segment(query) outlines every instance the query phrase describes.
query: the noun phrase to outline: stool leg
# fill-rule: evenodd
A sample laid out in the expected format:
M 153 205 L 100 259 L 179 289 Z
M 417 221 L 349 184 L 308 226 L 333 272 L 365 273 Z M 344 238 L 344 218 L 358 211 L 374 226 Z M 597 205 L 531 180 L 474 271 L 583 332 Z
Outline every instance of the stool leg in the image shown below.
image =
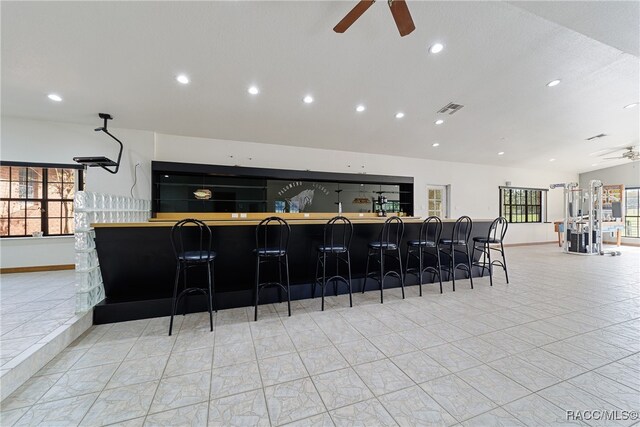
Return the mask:
M 442 294 L 443 292 L 442 277 L 441 262 L 440 251 L 439 247 L 436 246 L 436 250 L 437 264 L 438 273 L 440 289 L 440 293 Z
M 379 253 L 380 259 L 380 285 L 381 299 L 381 303 L 383 303 L 383 299 L 384 279 L 384 254 L 382 250 L 381 249 Z
M 259 292 L 259 278 L 260 262 L 260 258 L 258 254 L 256 257 L 256 271 L 255 292 L 254 321 L 257 321 L 258 314 Z
M 448 275 L 452 275 L 452 287 L 454 293 L 455 291 L 455 251 L 453 245 L 451 245 L 450 260 L 450 266 Z
M 405 262 L 405 274 L 408 275 L 409 273 L 409 261 L 411 254 L 411 247 L 409 246 L 407 246 L 407 254 Z
M 476 249 L 481 250 L 477 248 L 475 242 L 474 243 L 472 249 L 472 253 L 471 258 L 473 263 L 473 260 L 475 260 L 475 253 Z M 481 271 L 481 277 L 484 277 L 484 267 Z M 484 250 L 483 252 L 483 262 L 484 260 Z
M 326 284 L 327 286 L 326 279 L 326 252 L 323 253 L 322 270 L 322 282 L 321 289 L 322 295 L 321 300 L 322 298 L 321 305 L 321 311 L 324 311 L 325 298 Z
M 491 255 L 490 251 L 491 251 L 489 243 L 487 241 L 486 245 L 487 257 L 488 261 L 488 265 L 490 280 L 490 286 L 493 286 L 493 280 L 492 282 L 493 276 L 493 268 L 491 259 Z
M 505 273 L 506 281 L 507 285 L 509 282 L 507 268 L 506 259 L 503 244 L 504 243 L 500 242 L 501 248 L 501 253 L 503 260 L 503 265 Z
M 400 247 L 399 246 L 397 250 L 398 258 L 398 265 L 400 276 L 401 285 L 402 293 L 402 298 L 405 299 L 404 279 L 404 275 L 402 270 L 402 266 L 401 255 Z
M 353 307 L 352 296 L 352 280 L 350 262 L 350 255 L 348 251 L 347 252 L 347 256 L 348 276 L 349 295 L 350 303 L 350 307 Z
M 279 282 L 281 286 L 282 284 L 282 268 L 283 266 L 280 258 L 278 258 L 278 264 Z M 282 303 L 282 288 L 280 285 L 278 288 L 278 293 L 279 303 Z
M 211 299 L 213 295 L 212 289 L 211 268 L 211 263 L 209 262 L 207 263 L 208 283 L 208 292 L 206 296 L 207 296 L 208 308 L 210 320 L 210 331 L 213 331 L 213 323 L 212 308 L 212 304 Z
M 362 292 L 364 295 L 366 288 L 366 282 L 368 278 L 368 272 L 370 259 L 371 253 L 372 252 L 368 251 L 367 260 L 366 264 L 365 275 L 362 286 Z
M 473 281 L 471 263 L 471 257 L 469 251 L 468 246 L 465 245 L 465 247 L 467 258 L 467 264 L 468 268 L 469 276 L 471 287 L 472 290 L 473 288 Z
M 170 322 L 169 332 L 169 336 L 173 335 L 172 334 L 173 323 L 174 317 L 177 307 L 177 291 L 179 283 L 180 269 L 180 263 L 178 260 L 176 271 L 175 279 L 174 284 L 174 288 L 172 300 L 172 308 Z
M 419 248 L 419 277 L 418 275 L 419 283 L 419 296 L 423 297 L 422 288 L 423 268 L 423 250 L 421 245 Z M 405 271 L 405 276 L 407 273 L 405 269 Z M 407 257 L 409 256 L 407 253 Z
M 285 265 L 286 271 L 287 291 L 288 315 L 290 317 L 291 315 L 291 309 L 290 288 L 290 279 L 289 272 L 288 255 L 285 255 Z

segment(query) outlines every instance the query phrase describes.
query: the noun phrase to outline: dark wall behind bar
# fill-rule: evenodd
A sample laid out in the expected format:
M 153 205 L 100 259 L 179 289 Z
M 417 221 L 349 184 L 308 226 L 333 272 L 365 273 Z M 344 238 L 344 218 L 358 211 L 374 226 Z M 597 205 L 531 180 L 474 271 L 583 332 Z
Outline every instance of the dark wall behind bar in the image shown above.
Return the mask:
M 152 188 L 155 212 L 338 212 L 338 200 L 342 203 L 342 212 L 374 212 L 377 208 L 375 202 L 379 194 L 383 194 L 388 200 L 383 209 L 389 212 L 401 212 L 413 216 L 413 177 L 404 177 L 358 174 L 345 174 L 305 171 L 299 171 L 161 162 L 153 162 Z M 211 193 L 206 200 L 199 200 L 194 193 L 198 190 Z

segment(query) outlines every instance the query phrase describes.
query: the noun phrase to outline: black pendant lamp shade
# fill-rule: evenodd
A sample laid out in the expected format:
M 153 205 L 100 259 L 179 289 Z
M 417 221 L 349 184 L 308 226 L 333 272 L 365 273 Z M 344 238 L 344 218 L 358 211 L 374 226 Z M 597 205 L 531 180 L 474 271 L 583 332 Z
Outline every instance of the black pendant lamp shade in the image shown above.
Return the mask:
M 78 157 L 74 157 L 73 160 L 78 163 L 91 167 L 100 167 L 115 175 L 118 171 L 123 150 L 123 146 L 122 142 L 109 132 L 107 128 L 107 121 L 112 119 L 112 115 L 105 113 L 99 113 L 99 117 L 104 120 L 103 126 L 95 129 L 95 131 L 101 131 L 105 133 L 115 140 L 120 146 L 117 161 L 114 161 L 106 157 L 102 156 Z M 110 167 L 115 167 L 115 169 L 110 169 Z

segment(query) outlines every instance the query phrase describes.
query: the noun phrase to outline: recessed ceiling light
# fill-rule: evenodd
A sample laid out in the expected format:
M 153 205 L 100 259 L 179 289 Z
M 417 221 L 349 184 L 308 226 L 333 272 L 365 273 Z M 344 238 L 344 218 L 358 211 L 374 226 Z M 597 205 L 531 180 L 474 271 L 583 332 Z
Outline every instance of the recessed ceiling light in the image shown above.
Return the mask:
M 441 43 L 434 43 L 429 49 L 430 53 L 435 54 L 436 54 L 442 51 L 444 47 Z
M 54 93 L 48 95 L 48 97 L 49 99 L 56 102 L 60 102 L 62 101 L 62 97 L 56 94 L 52 94 Z
M 406 115 L 402 112 L 398 112 L 397 114 L 396 112 L 395 118 L 400 119 L 404 117 Z
M 562 80 L 557 79 L 552 81 L 551 81 L 548 83 L 547 84 L 548 87 L 553 87 L 558 85 L 561 81 Z
M 356 107 L 356 111 L 359 112 L 361 112 L 365 111 L 366 107 L 363 105 L 359 105 Z
M 309 104 L 313 102 L 314 100 L 312 96 L 308 95 L 307 95 L 303 98 L 303 102 Z
M 597 166 L 598 164 L 599 163 L 595 163 L 591 164 L 591 166 Z
M 436 126 L 437 125 L 440 125 L 444 123 L 444 120 L 443 119 L 439 119 L 435 121 Z
M 550 162 L 553 162 L 557 159 L 554 158 L 549 159 Z
M 633 103 L 625 106 L 624 108 L 626 109 L 630 109 L 635 107 L 639 105 L 638 104 L 637 102 L 635 103 Z
M 441 144 L 437 143 L 434 143 L 433 142 L 432 147 L 437 147 Z
M 181 74 L 176 77 L 176 79 L 177 81 L 182 84 L 188 84 L 190 81 L 188 77 L 189 76 L 183 75 L 185 74 Z
M 505 153 L 501 151 L 501 152 L 496 153 L 499 155 L 497 156 L 501 156 L 505 154 Z
M 253 95 L 257 95 L 260 92 L 258 87 L 254 86 L 252 86 L 248 88 L 248 93 Z

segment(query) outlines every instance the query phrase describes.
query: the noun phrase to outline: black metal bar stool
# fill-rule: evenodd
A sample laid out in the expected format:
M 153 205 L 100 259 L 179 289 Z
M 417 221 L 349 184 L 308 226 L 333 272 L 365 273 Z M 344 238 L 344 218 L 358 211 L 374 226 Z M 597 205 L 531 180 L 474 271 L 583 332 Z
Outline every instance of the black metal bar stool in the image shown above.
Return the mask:
M 288 264 L 288 250 L 289 238 L 291 230 L 289 224 L 283 219 L 279 217 L 268 217 L 260 222 L 256 228 L 256 247 L 253 251 L 256 256 L 255 308 L 254 320 L 257 321 L 259 300 L 259 295 L 261 290 L 268 287 L 278 287 L 279 302 L 282 302 L 282 290 L 286 291 L 287 295 L 288 309 L 288 315 L 291 316 L 290 292 L 289 265 Z M 278 270 L 278 281 L 264 282 L 260 282 L 260 265 L 267 263 L 276 263 Z M 285 271 L 286 281 L 286 286 L 282 280 L 282 271 L 283 267 Z
M 404 224 L 400 217 L 394 216 L 387 219 L 384 223 L 378 239 L 378 241 L 368 243 L 368 251 L 366 269 L 364 280 L 362 287 L 362 293 L 365 292 L 367 278 L 370 278 L 379 282 L 381 295 L 381 303 L 383 303 L 384 280 L 386 276 L 392 275 L 400 279 L 402 290 L 402 298 L 405 299 L 404 284 L 404 276 L 402 270 L 402 265 L 400 248 L 402 239 L 404 232 Z M 398 271 L 390 270 L 385 272 L 386 258 L 398 261 Z M 373 272 L 369 273 L 369 264 L 372 256 L 379 266 L 379 273 Z M 380 276 L 376 277 L 377 273 Z
M 455 222 L 452 233 L 451 238 L 440 240 L 440 245 L 442 252 L 449 256 L 448 263 L 445 269 L 447 272 L 447 280 L 452 279 L 452 286 L 454 292 L 455 290 L 455 271 L 459 268 L 465 271 L 468 275 L 472 290 L 473 288 L 471 254 L 469 246 L 469 240 L 472 228 L 472 221 L 470 217 L 466 216 L 462 216 Z M 456 262 L 456 253 L 460 256 L 464 256 L 463 262 Z
M 342 216 L 336 216 L 327 222 L 324 227 L 323 234 L 323 244 L 317 248 L 318 255 L 316 265 L 315 279 L 312 285 L 312 299 L 315 295 L 316 285 L 320 285 L 322 289 L 322 299 L 321 308 L 324 312 L 326 286 L 329 282 L 334 281 L 334 292 L 337 297 L 337 290 L 338 282 L 342 281 L 348 286 L 350 307 L 352 307 L 352 283 L 351 278 L 350 255 L 349 250 L 353 233 L 353 226 L 349 219 Z M 333 256 L 335 260 L 336 270 L 334 275 L 328 278 L 326 276 L 327 264 Z M 347 268 L 348 278 L 340 275 L 340 262 L 345 264 Z M 322 276 L 319 276 L 319 269 L 322 268 Z
M 484 270 L 488 268 L 490 280 L 490 285 L 493 286 L 493 266 L 498 265 L 504 269 L 507 284 L 509 282 L 503 243 L 507 231 L 508 225 L 506 218 L 502 217 L 498 217 L 491 223 L 487 238 L 479 237 L 473 237 L 474 244 L 472 257 L 478 249 L 482 254 L 482 261 L 474 262 L 473 265 L 481 267 L 482 271 L 482 275 L 484 275 Z M 501 253 L 502 260 L 491 260 L 491 250 Z
M 213 279 L 213 264 L 217 254 L 211 250 L 212 240 L 212 234 L 210 228 L 202 221 L 195 219 L 185 219 L 176 223 L 171 229 L 171 241 L 177 263 L 172 303 L 172 307 L 169 331 L 169 337 L 172 333 L 173 320 L 180 298 L 198 293 L 206 295 L 210 320 L 210 328 L 213 332 L 213 325 L 212 306 L 215 307 L 215 297 Z M 187 287 L 187 270 L 194 267 L 207 265 L 208 288 L 192 287 Z M 184 289 L 178 294 L 179 280 L 181 272 L 183 273 L 183 283 Z M 186 300 L 184 313 L 186 314 Z
M 431 281 L 433 282 L 437 274 L 440 286 L 440 293 L 442 293 L 442 277 L 440 253 L 438 244 L 442 229 L 442 221 L 436 216 L 431 216 L 422 222 L 419 234 L 418 240 L 409 240 L 407 243 L 407 250 L 405 274 L 405 278 L 410 275 L 415 275 L 418 279 L 420 297 L 422 294 L 422 277 L 425 272 L 430 272 L 432 275 Z M 425 256 L 429 256 L 435 263 L 435 267 L 431 265 L 425 266 Z M 418 267 L 410 268 L 410 261 L 413 257 L 418 260 Z

